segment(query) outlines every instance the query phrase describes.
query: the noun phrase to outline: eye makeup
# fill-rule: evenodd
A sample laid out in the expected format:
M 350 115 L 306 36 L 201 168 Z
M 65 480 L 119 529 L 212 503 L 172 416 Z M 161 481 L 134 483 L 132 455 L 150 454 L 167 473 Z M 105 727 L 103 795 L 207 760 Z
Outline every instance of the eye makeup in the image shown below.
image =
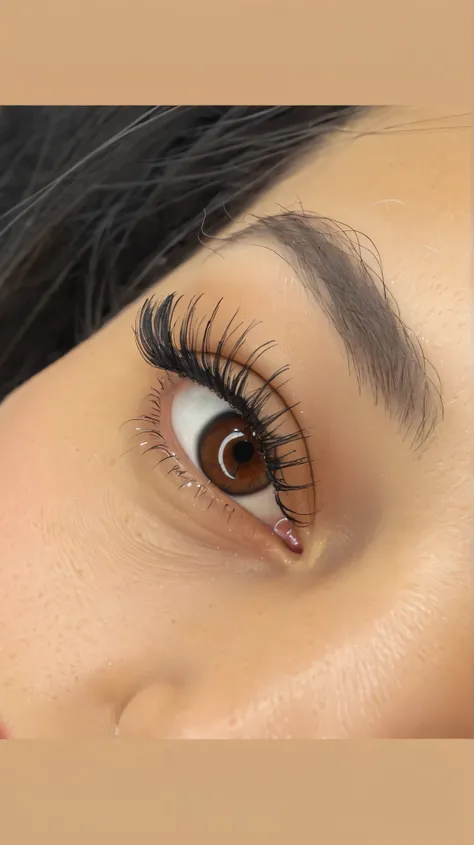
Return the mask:
M 209 498 L 209 509 L 216 499 L 224 503 L 227 519 L 231 520 L 237 509 L 247 509 L 266 525 L 294 555 L 303 551 L 299 530 L 311 526 L 315 515 L 314 482 L 305 433 L 299 427 L 293 414 L 294 405 L 287 407 L 280 397 L 281 377 L 288 373 L 288 366 L 279 367 L 269 378 L 260 378 L 255 369 L 257 363 L 275 344 L 270 340 L 245 355 L 245 349 L 250 347 L 249 334 L 255 322 L 243 329 L 235 314 L 221 330 L 217 325 L 222 299 L 208 317 L 199 317 L 198 306 L 202 297 L 194 297 L 183 311 L 183 297 L 173 293 L 160 300 L 147 299 L 140 310 L 135 324 L 135 337 L 140 352 L 146 362 L 159 371 L 156 383 L 150 395 L 148 410 L 142 415 L 140 432 L 151 436 L 146 451 L 159 451 L 159 465 L 176 476 L 183 489 L 196 485 L 196 496 Z M 193 383 L 201 405 L 191 402 Z M 176 414 L 173 428 L 173 394 L 180 412 Z M 203 476 L 200 481 L 193 476 L 194 470 Z

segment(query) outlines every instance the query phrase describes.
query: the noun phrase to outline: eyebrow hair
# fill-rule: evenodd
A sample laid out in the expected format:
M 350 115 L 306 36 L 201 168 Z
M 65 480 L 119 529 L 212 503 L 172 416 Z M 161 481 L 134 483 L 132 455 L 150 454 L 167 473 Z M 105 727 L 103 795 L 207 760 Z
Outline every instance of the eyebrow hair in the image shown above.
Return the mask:
M 401 320 L 398 307 L 384 281 L 380 254 L 372 241 L 357 230 L 333 220 L 305 212 L 285 211 L 277 215 L 256 217 L 246 228 L 224 237 L 224 245 L 257 239 L 256 245 L 268 248 L 288 263 L 343 340 L 350 371 L 356 375 L 361 390 L 364 383 L 370 387 L 376 405 L 382 400 L 387 412 L 396 419 L 413 449 L 418 451 L 432 434 L 444 414 L 439 376 L 426 358 L 418 338 Z

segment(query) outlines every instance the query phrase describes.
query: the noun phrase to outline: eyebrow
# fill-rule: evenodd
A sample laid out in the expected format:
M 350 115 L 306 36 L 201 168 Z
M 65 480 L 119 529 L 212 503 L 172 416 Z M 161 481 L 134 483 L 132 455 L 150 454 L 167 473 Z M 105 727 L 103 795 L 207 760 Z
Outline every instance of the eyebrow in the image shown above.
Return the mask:
M 286 211 L 273 216 L 256 217 L 247 227 L 224 238 L 224 243 L 229 244 L 258 239 L 257 245 L 266 247 L 276 253 L 288 263 L 326 316 L 343 341 L 350 371 L 357 377 L 360 388 L 368 384 L 376 404 L 383 402 L 388 413 L 396 419 L 413 449 L 420 449 L 432 434 L 444 414 L 439 377 L 425 356 L 418 338 L 401 320 L 397 304 L 389 293 L 384 280 L 380 255 L 374 243 L 355 229 L 333 220 L 304 212 Z

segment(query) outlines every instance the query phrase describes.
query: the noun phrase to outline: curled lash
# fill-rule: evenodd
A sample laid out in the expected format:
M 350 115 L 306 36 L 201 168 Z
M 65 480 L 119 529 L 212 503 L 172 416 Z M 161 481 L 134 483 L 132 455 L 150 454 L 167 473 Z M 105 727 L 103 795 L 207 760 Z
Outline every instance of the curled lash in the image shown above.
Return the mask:
M 186 378 L 212 391 L 225 401 L 242 417 L 259 441 L 269 480 L 273 485 L 276 501 L 282 512 L 295 526 L 304 527 L 315 514 L 299 514 L 282 502 L 281 495 L 314 487 L 314 481 L 300 485 L 291 485 L 285 481 L 285 470 L 311 463 L 308 457 L 294 458 L 295 448 L 278 457 L 277 450 L 291 446 L 300 440 L 307 441 L 301 429 L 287 434 L 278 434 L 282 416 L 297 407 L 298 403 L 273 413 L 265 414 L 264 408 L 272 392 L 272 384 L 288 370 L 288 366 L 281 367 L 257 389 L 251 390 L 248 386 L 248 379 L 257 360 L 276 345 L 273 340 L 263 344 L 249 354 L 244 364 L 237 369 L 235 361 L 250 332 L 258 324 L 255 320 L 244 330 L 241 323 L 236 323 L 237 312 L 232 316 L 213 352 L 211 345 L 211 334 L 222 300 L 218 302 L 210 316 L 197 320 L 197 306 L 203 295 L 193 297 L 180 321 L 176 316 L 176 310 L 183 297 L 173 292 L 158 302 L 152 297 L 146 300 L 138 313 L 134 332 L 138 348 L 145 361 L 155 368 Z M 229 350 L 224 355 L 224 349 L 230 344 Z

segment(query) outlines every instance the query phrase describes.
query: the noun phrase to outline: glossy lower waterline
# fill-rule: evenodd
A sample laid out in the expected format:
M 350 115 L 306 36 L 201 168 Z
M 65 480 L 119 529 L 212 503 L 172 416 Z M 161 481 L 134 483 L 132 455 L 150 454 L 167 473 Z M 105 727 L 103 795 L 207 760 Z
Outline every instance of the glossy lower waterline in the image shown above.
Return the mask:
M 281 518 L 273 527 L 272 532 L 278 536 L 293 553 L 300 554 L 303 552 L 303 548 L 297 536 L 294 528 L 291 522 L 286 518 Z

